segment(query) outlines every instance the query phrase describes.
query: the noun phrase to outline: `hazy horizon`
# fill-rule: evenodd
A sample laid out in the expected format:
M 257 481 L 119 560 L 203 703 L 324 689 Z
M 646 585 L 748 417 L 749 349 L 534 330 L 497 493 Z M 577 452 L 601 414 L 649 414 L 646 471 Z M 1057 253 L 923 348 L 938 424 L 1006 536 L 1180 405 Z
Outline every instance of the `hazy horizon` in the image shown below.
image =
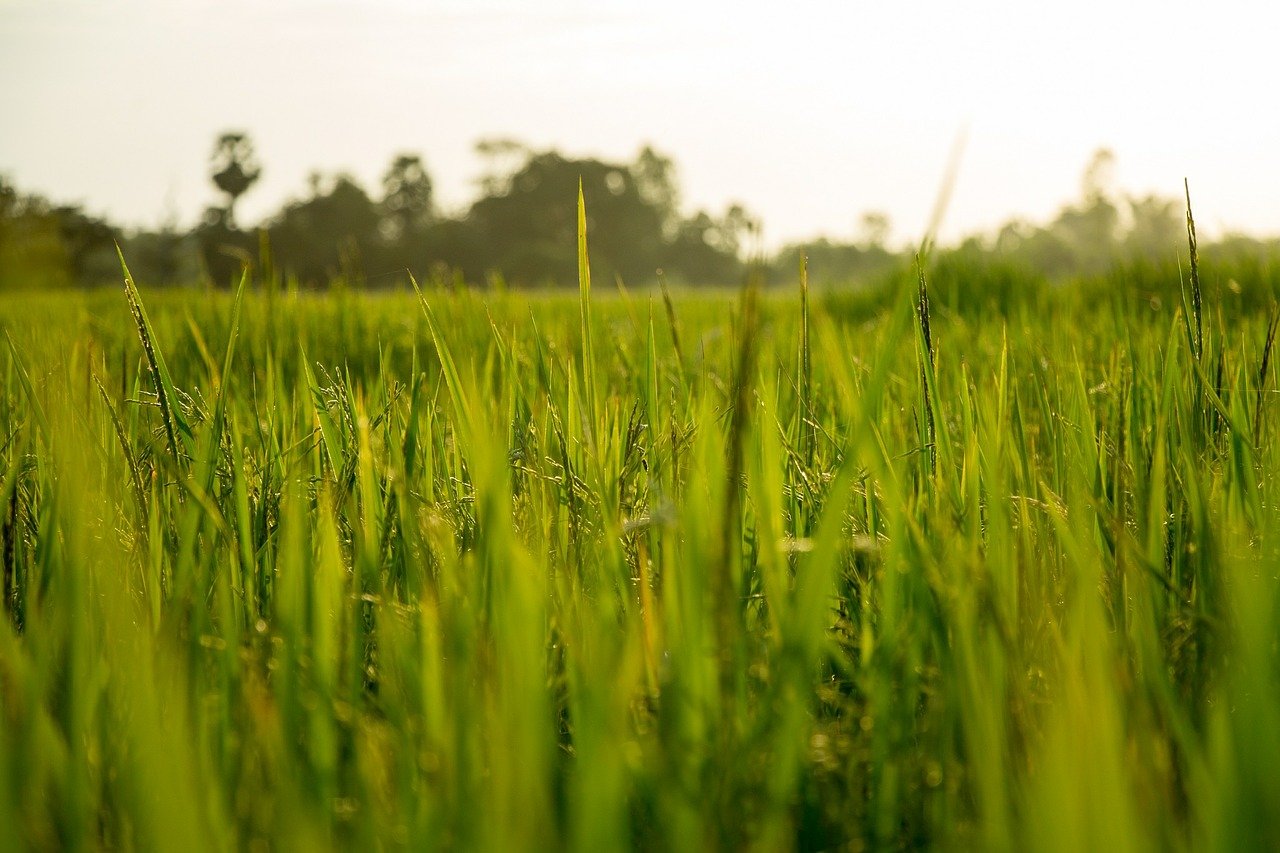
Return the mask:
M 942 235 L 949 240 L 1018 217 L 1041 221 L 1078 193 L 1081 171 L 1099 146 L 1115 151 L 1117 185 L 1124 193 L 1177 195 L 1187 175 L 1205 232 L 1280 233 L 1280 208 L 1270 196 L 1280 181 L 1280 114 L 1268 104 L 1270 13 L 1239 2 L 1216 5 L 1211 22 L 1166 4 L 1029 4 L 985 1 L 961 9 L 920 2 L 870 6 L 806 2 L 770 5 L 648 3 L 641 12 L 620 2 L 452 2 L 263 0 L 259 3 L 134 0 L 103 6 L 78 0 L 0 2 L 0 170 L 23 189 L 74 202 L 131 226 L 154 226 L 172 213 L 186 226 L 219 197 L 206 177 L 215 134 L 226 129 L 247 129 L 256 143 L 265 174 L 241 204 L 243 218 L 252 222 L 306 191 L 308 173 L 348 171 L 374 194 L 387 163 L 401 150 L 423 154 L 444 210 L 458 210 L 474 197 L 482 163 L 471 150 L 480 137 L 508 137 L 577 155 L 629 160 L 646 143 L 676 160 L 685 211 L 740 202 L 764 220 L 767 245 L 814 236 L 852 237 L 863 211 L 883 211 L 892 218 L 894 241 L 914 239 L 925 227 L 955 136 L 966 127 L 969 141 Z

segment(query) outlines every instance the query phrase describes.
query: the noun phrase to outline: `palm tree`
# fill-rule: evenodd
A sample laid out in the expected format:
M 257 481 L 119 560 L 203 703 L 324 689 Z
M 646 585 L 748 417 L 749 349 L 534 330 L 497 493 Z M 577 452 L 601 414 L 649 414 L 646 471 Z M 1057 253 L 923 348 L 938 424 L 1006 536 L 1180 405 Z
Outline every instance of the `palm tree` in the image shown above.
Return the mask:
M 218 138 L 211 158 L 212 180 L 218 189 L 227 195 L 226 214 L 226 223 L 229 228 L 235 229 L 234 208 L 236 201 L 261 177 L 261 167 L 257 160 L 253 145 L 247 134 L 242 132 L 225 132 Z

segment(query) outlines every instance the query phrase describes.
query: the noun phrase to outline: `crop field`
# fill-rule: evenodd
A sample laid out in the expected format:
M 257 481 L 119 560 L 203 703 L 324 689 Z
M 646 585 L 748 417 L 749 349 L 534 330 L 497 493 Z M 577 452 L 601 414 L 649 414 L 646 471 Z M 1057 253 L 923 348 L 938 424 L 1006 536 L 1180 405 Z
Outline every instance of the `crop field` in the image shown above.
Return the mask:
M 8 849 L 747 849 L 1234 850 L 1280 848 L 1280 532 L 1274 322 L 1189 267 L 1164 301 L 1124 292 L 1103 300 L 1054 291 L 1037 307 L 966 311 L 986 283 L 977 268 L 944 293 L 926 261 L 871 311 L 806 286 L 733 292 L 591 290 L 581 232 L 579 291 L 565 296 L 449 291 L 308 294 L 251 279 L 238 292 L 158 291 L 124 277 L 115 289 L 3 299 L 0 352 L 0 832 Z

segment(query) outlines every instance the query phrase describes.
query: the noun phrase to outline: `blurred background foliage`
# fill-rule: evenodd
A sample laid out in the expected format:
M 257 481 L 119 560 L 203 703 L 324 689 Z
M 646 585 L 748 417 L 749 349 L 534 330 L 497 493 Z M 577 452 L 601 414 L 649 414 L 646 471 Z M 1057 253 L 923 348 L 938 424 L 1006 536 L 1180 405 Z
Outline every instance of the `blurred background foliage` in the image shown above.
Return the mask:
M 417 152 L 396 153 L 376 189 L 370 190 L 346 173 L 312 173 L 305 192 L 256 224 L 241 223 L 235 214 L 238 200 L 252 189 L 264 171 L 248 134 L 233 130 L 214 141 L 208 177 L 222 198 L 188 231 L 171 221 L 157 229 L 126 228 L 84 210 L 27 193 L 0 176 L 0 290 L 40 290 L 119 283 L 114 244 L 119 243 L 140 281 L 150 286 L 228 286 L 248 264 L 257 279 L 302 288 L 348 287 L 374 289 L 404 286 L 409 274 L 442 287 L 535 288 L 572 287 L 576 282 L 574 198 L 579 179 L 587 199 L 593 266 L 601 282 L 646 287 L 662 277 L 679 286 L 709 287 L 738 285 L 753 270 L 773 285 L 794 282 L 802 256 L 808 259 L 810 280 L 826 290 L 833 305 L 856 311 L 876 309 L 912 267 L 915 246 L 890 243 L 891 223 L 882 212 L 864 212 L 848 237 L 825 236 L 763 252 L 760 219 L 740 205 L 683 214 L 676 166 L 670 158 L 646 145 L 631 162 L 613 162 L 529 147 L 512 139 L 485 139 L 475 146 L 485 165 L 475 202 L 461 211 L 442 211 L 435 198 L 428 164 Z M 1114 156 L 1103 148 L 1084 169 L 1079 197 L 1042 225 L 1019 219 L 941 250 L 936 280 L 940 295 L 958 310 L 1008 310 L 1022 304 L 1037 305 L 1067 280 L 1101 298 L 1175 299 L 1185 242 L 1183 201 L 1176 197 L 1122 194 L 1113 187 Z M 1225 298 L 1262 306 L 1276 295 L 1280 239 L 1229 234 L 1201 249 L 1207 283 Z

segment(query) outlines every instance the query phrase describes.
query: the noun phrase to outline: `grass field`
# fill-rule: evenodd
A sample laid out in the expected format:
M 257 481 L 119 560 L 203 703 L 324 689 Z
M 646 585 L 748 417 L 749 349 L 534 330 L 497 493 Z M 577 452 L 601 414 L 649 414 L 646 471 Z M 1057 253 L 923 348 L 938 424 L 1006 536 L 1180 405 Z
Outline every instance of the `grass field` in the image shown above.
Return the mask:
M 1270 324 L 1186 283 L 1186 302 L 1055 297 L 1051 309 L 972 313 L 947 306 L 984 287 L 980 271 L 931 309 L 912 276 L 880 312 L 864 316 L 802 289 L 705 295 L 644 293 L 531 297 L 451 293 L 309 296 L 247 287 L 243 295 L 120 290 L 0 301 L 0 469 L 5 617 L 0 618 L 0 828 L 6 848 L 271 849 L 893 849 L 1232 850 L 1280 848 L 1280 490 Z

